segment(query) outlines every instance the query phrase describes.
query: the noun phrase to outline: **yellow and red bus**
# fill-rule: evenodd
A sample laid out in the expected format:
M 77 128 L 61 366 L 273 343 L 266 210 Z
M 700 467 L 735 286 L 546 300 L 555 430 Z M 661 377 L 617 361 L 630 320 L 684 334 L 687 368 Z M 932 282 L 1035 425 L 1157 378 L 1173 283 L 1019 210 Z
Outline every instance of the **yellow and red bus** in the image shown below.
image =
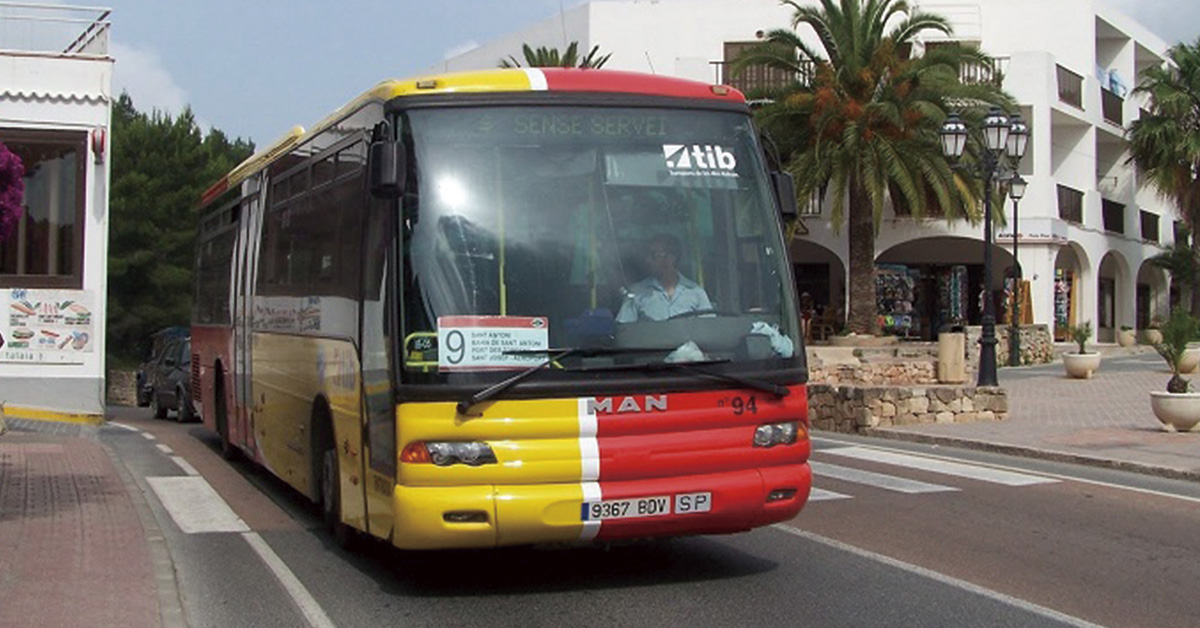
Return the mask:
M 443 75 L 381 83 L 307 131 L 299 127 L 231 171 L 204 194 L 198 241 L 192 345 L 193 389 L 206 426 L 220 435 L 224 452 L 253 460 L 321 506 L 327 525 L 340 540 L 355 530 L 405 549 L 484 547 L 738 532 L 794 517 L 811 489 L 805 359 L 780 211 L 796 208 L 790 177 L 770 170 L 742 94 L 729 87 L 632 73 L 569 69 L 517 69 Z M 676 268 L 667 280 L 648 279 L 648 264 L 669 254 Z M 674 244 L 646 256 L 653 242 Z M 637 306 L 661 298 L 657 312 Z

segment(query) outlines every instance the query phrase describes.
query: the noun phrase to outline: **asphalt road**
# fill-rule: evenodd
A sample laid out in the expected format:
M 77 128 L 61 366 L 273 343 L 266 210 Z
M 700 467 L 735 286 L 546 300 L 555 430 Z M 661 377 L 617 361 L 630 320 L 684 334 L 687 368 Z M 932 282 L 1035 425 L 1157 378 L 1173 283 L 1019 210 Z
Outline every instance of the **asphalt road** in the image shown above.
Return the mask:
M 101 432 L 145 492 L 174 563 L 174 582 L 187 626 L 269 627 L 448 626 L 811 626 L 815 627 L 1006 626 L 1075 626 L 1144 627 L 1196 625 L 1200 604 L 1193 585 L 1200 580 L 1200 485 L 980 453 L 857 438 L 820 438 L 814 458 L 818 492 L 802 513 L 790 523 L 735 536 L 690 538 L 613 547 L 407 553 L 370 543 L 350 553 L 337 548 L 321 530 L 316 513 L 294 492 L 251 464 L 221 461 L 217 439 L 202 427 L 152 420 L 147 410 L 114 408 L 112 414 L 132 431 L 108 427 Z M 179 503 L 165 508 L 166 482 L 200 482 L 200 477 L 236 515 L 231 523 L 220 518 L 221 506 L 201 509 L 222 531 L 189 531 Z

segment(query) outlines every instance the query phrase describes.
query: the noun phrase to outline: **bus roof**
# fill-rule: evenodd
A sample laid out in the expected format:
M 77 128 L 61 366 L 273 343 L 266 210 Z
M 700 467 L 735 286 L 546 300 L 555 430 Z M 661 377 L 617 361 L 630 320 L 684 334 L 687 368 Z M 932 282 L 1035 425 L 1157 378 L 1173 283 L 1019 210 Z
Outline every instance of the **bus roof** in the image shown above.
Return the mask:
M 670 77 L 618 71 L 571 68 L 518 68 L 442 74 L 399 80 L 386 80 L 340 108 L 307 131 L 301 126 L 293 127 L 286 135 L 241 163 L 204 192 L 200 204 L 207 204 L 250 176 L 266 167 L 293 147 L 318 134 L 369 102 L 387 102 L 398 97 L 452 94 L 550 91 L 570 92 L 620 93 L 739 103 L 745 103 L 744 95 L 735 88 Z

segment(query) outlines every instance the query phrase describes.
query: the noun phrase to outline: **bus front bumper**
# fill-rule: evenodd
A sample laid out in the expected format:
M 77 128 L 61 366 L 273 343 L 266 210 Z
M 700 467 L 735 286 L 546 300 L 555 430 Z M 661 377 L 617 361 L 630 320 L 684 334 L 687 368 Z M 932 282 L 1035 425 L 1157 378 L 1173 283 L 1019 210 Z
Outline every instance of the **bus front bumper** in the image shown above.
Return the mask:
M 793 518 L 806 502 L 811 488 L 811 470 L 806 463 L 715 474 L 590 484 L 585 497 L 585 484 L 485 485 L 451 487 L 395 487 L 392 507 L 396 517 L 392 543 L 400 549 L 431 549 L 491 547 L 512 545 L 602 542 L 630 539 L 739 532 Z M 598 502 L 609 506 L 593 507 Z

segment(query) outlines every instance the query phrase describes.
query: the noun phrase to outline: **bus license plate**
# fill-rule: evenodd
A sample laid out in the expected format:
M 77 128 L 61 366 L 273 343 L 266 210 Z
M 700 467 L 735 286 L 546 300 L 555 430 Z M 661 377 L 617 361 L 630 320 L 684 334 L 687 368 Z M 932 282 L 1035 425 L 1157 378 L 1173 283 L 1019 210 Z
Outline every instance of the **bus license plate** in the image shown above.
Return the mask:
M 607 500 L 582 503 L 582 521 L 594 521 L 661 516 L 673 514 L 682 514 L 711 511 L 711 492 L 682 494 L 672 496 L 659 496 L 617 500 Z

